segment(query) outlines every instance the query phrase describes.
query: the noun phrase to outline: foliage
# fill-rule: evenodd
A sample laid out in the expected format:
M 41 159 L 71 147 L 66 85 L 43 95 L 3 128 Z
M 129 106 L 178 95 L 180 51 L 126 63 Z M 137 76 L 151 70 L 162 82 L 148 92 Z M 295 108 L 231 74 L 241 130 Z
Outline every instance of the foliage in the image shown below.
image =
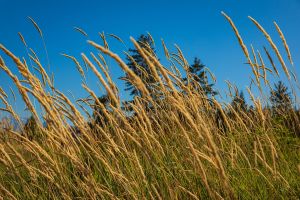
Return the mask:
M 137 49 L 135 49 L 130 48 L 129 53 L 126 58 L 128 67 L 139 77 L 141 78 L 145 85 L 148 90 L 153 92 L 154 90 L 155 85 L 157 84 L 157 80 L 155 80 L 147 63 L 143 57 L 141 55 Z M 142 48 L 149 52 L 151 54 L 155 56 L 154 44 L 150 36 L 148 35 L 141 34 L 137 40 L 137 42 L 140 46 Z M 131 96 L 140 96 L 140 92 L 130 80 L 127 73 L 126 77 L 121 77 L 121 79 L 125 80 L 125 82 L 126 86 L 125 91 L 129 91 Z
M 109 95 L 103 95 L 99 97 L 98 98 L 96 102 L 95 100 L 93 112 L 93 117 L 94 123 L 99 125 L 101 126 L 105 125 L 108 121 L 107 117 L 104 112 L 104 110 L 105 108 L 107 112 L 108 110 L 108 105 L 110 104 L 110 100 L 108 96 Z
M 274 84 L 274 88 L 271 92 L 270 99 L 270 101 L 273 107 L 273 109 L 278 111 L 278 112 L 287 110 L 291 109 L 292 105 L 292 101 L 291 96 L 287 88 L 282 81 L 280 81 L 276 84 Z
M 189 78 L 185 78 L 183 79 L 186 83 L 187 84 L 191 84 L 192 87 L 196 89 L 197 88 L 200 86 L 200 91 L 201 91 L 207 96 L 214 96 L 218 93 L 217 92 L 213 90 L 213 83 L 208 83 L 208 80 L 207 73 L 205 70 L 206 66 L 202 63 L 200 59 L 196 57 L 197 58 L 194 58 L 193 64 L 189 66 L 188 70 L 188 74 Z
M 247 112 L 246 111 L 248 110 L 248 106 L 245 99 L 244 94 L 241 90 L 240 94 L 237 90 L 236 93 L 231 103 L 231 105 L 235 111 Z
M 30 140 L 36 139 L 38 138 L 40 133 L 40 129 L 34 117 L 32 116 L 28 118 L 23 128 L 24 130 L 25 137 L 26 137 Z
M 129 70 L 123 60 L 108 48 L 107 41 L 103 47 L 89 40 L 89 44 L 96 48 L 99 55 L 104 54 L 115 60 L 126 74 L 127 88 L 134 97 L 131 107 L 135 114 L 130 116 L 122 108 L 111 78 L 95 55 L 91 54 L 93 60 L 82 54 L 86 65 L 92 68 L 107 92 L 107 96 L 97 97 L 94 91 L 90 89 L 84 79 L 82 86 L 94 103 L 86 100 L 84 105 L 71 101 L 66 95 L 55 88 L 39 60 L 31 56 L 39 67 L 38 74 L 32 73 L 28 65 L 1 44 L 0 48 L 16 65 L 20 74 L 14 74 L 4 60 L 0 58 L 0 67 L 13 82 L 32 117 L 25 123 L 23 132 L 9 129 L 1 131 L 1 138 L 7 136 L 5 140 L 0 140 L 0 195 L 5 199 L 225 199 L 298 199 L 300 194 L 299 157 L 300 138 L 295 133 L 300 118 L 299 111 L 292 106 L 285 107 L 289 101 L 287 88 L 280 84 L 276 86 L 274 96 L 267 100 L 263 95 L 256 97 L 248 90 L 253 105 L 248 110 L 243 94 L 237 92 L 233 100 L 231 112 L 227 112 L 230 105 L 221 98 L 207 98 L 212 92 L 212 85 L 208 84 L 203 65 L 197 58 L 184 82 L 175 68 L 186 61 L 182 54 L 170 52 L 164 47 L 171 66 L 164 65 L 147 52 L 151 49 L 146 43 L 140 42 L 141 50 L 157 69 L 159 77 L 152 76 L 144 61 L 133 51 L 135 57 Z M 248 51 L 231 19 L 223 13 L 232 26 L 244 53 L 253 70 L 253 74 L 258 80 L 255 85 L 262 91 L 262 78 L 267 85 L 266 75 L 259 74 L 260 67 L 250 59 Z M 18 122 L 20 117 L 9 103 L 8 95 L 0 89 L 1 111 L 8 112 Z M 276 52 L 276 56 L 282 61 L 280 53 L 270 37 L 254 19 L 250 18 L 264 35 Z M 285 115 L 272 115 L 273 110 L 283 109 Z M 105 81 L 94 65 L 99 66 L 105 74 Z M 86 119 L 86 115 L 90 116 L 93 111 L 94 125 Z M 42 126 L 40 116 L 47 120 L 47 127 Z M 160 91 L 163 98 L 156 98 L 156 90 Z M 289 72 L 283 62 L 282 65 L 287 77 Z M 263 107 L 271 102 L 274 104 L 272 108 Z M 277 75 L 273 71 L 268 68 L 269 75 Z M 196 82 L 203 88 L 204 93 L 197 87 Z M 72 57 L 78 68 L 80 63 Z M 74 138 L 74 132 L 80 132 Z M 144 35 L 141 40 L 148 40 Z M 35 109 L 40 106 L 41 112 Z M 100 57 L 104 63 L 104 55 Z

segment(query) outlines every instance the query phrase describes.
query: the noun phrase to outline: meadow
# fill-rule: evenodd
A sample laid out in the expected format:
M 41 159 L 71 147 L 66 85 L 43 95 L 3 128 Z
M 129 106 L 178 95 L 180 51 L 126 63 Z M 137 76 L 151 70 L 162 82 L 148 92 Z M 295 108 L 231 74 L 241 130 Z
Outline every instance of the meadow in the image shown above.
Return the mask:
M 0 195 L 4 199 L 298 199 L 300 195 L 300 114 L 297 99 L 299 84 L 288 44 L 278 24 L 273 25 L 283 43 L 275 44 L 267 31 L 255 19 L 248 17 L 256 29 L 263 34 L 269 45 L 262 54 L 244 43 L 238 29 L 226 14 L 222 13 L 226 22 L 230 25 L 245 56 L 246 67 L 252 68 L 252 84 L 247 87 L 249 107 L 242 107 L 240 101 L 237 88 L 228 81 L 228 91 L 223 91 L 229 99 L 236 100 L 234 104 L 222 98 L 207 95 L 197 80 L 189 71 L 189 65 L 180 48 L 176 46 L 176 52 L 170 52 L 165 44 L 155 44 L 163 47 L 165 56 L 169 64 L 164 66 L 148 46 L 131 38 L 132 44 L 147 65 L 149 69 L 143 77 L 133 71 L 117 53 L 111 51 L 105 36 L 101 37 L 103 45 L 89 40 L 88 45 L 94 47 L 95 53 L 82 53 L 81 58 L 63 54 L 75 64 L 84 81 L 86 69 L 91 70 L 98 78 L 107 95 L 105 102 L 82 80 L 82 89 L 86 91 L 88 98 L 78 99 L 75 103 L 65 94 L 56 89 L 51 75 L 47 74 L 47 67 L 41 63 L 33 50 L 28 51 L 30 60 L 18 57 L 6 47 L 0 44 L 1 51 L 6 54 L 6 59 L 12 60 L 18 69 L 19 74 L 14 74 L 4 58 L 0 58 L 0 68 L 14 83 L 17 90 L 11 92 L 20 95 L 32 117 L 25 123 L 15 110 L 7 91 L 0 87 L 0 111 L 9 114 L 18 125 L 19 129 L 14 129 L 8 121 L 2 121 L 0 125 Z M 126 75 L 126 79 L 138 92 L 134 99 L 125 105 L 120 98 L 120 92 L 110 74 L 104 55 L 113 59 Z M 274 88 L 268 77 L 275 77 L 285 79 L 292 92 L 293 102 L 284 99 L 276 105 L 267 96 Z M 217 78 L 206 68 L 206 74 L 213 82 Z M 144 77 L 149 77 L 155 81 L 155 85 L 149 86 Z M 43 40 L 43 34 L 36 22 L 31 20 Z M 20 33 L 23 44 L 27 47 L 26 42 Z M 40 113 L 36 108 L 37 104 L 42 108 Z M 76 28 L 81 34 L 86 34 L 83 30 Z M 112 35 L 117 40 L 123 42 L 119 37 Z M 31 66 L 35 66 L 34 73 Z M 282 46 L 285 51 L 281 52 Z

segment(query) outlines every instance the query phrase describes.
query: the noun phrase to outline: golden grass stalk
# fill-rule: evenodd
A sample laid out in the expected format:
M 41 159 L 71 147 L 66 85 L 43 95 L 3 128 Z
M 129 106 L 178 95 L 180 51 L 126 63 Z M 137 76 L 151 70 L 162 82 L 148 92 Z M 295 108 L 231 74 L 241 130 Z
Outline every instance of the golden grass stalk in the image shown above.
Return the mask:
M 88 37 L 88 34 L 82 29 L 78 27 L 74 27 L 74 29 L 83 35 L 87 37 Z
M 198 199 L 197 195 L 194 194 L 185 188 L 179 185 L 178 187 L 188 194 L 194 199 L 199 200 L 199 197 Z
M 260 83 L 259 76 L 257 73 L 257 72 L 254 67 L 256 66 L 252 63 L 252 62 L 250 58 L 250 56 L 247 48 L 243 41 L 243 40 L 240 34 L 239 33 L 239 32 L 235 25 L 229 16 L 222 11 L 221 13 L 227 20 L 230 24 L 233 29 L 236 36 L 240 45 L 241 46 L 245 56 L 246 56 L 247 60 L 250 65 L 252 69 L 253 74 L 255 75 L 256 81 L 258 85 L 258 87 L 260 87 Z
M 65 54 L 60 54 L 72 60 L 76 65 L 77 69 L 82 77 L 83 77 L 84 81 L 86 79 L 85 74 L 83 70 L 83 69 L 80 64 L 75 57 Z
M 251 46 L 252 53 L 253 55 L 254 63 L 256 66 L 257 68 L 257 59 L 255 51 L 253 46 L 251 43 L 250 47 Z
M 118 55 L 103 47 L 91 41 L 88 41 L 88 43 L 101 51 L 105 54 L 106 54 L 112 57 L 127 74 L 128 74 L 129 78 L 131 78 L 136 87 L 142 92 L 143 96 L 148 97 L 150 96 L 150 94 L 146 87 L 143 83 L 141 79 L 135 74 L 134 73 L 122 60 Z
M 27 47 L 27 44 L 23 36 L 19 31 L 18 34 L 21 40 L 25 47 Z
M 39 118 L 37 113 L 32 104 L 26 92 L 22 86 L 22 85 L 18 78 L 4 65 L 3 64 L 5 63 L 0 63 L 0 67 L 7 73 L 9 77 L 11 77 L 14 82 L 16 85 L 22 97 L 28 108 L 32 113 L 37 121 L 39 122 Z M 24 67 L 21 61 L 8 50 L 1 44 L 0 45 L 0 49 L 4 51 L 8 56 L 12 58 L 15 63 L 19 66 L 20 66 Z
M 52 82 L 47 73 L 39 61 L 39 60 L 36 59 L 31 56 L 30 57 L 34 62 L 35 63 L 36 63 L 39 68 L 39 71 L 44 79 L 46 79 L 47 82 L 51 88 L 54 88 L 53 82 Z
M 178 52 L 179 53 L 174 55 L 177 55 L 179 57 L 183 64 L 184 65 L 182 65 L 185 70 L 188 71 L 189 64 L 188 63 L 184 56 L 183 52 L 182 51 L 179 46 L 175 44 L 176 45 L 174 45 Z
M 286 75 L 288 79 L 290 79 L 290 75 L 288 70 L 282 57 L 277 47 L 274 43 L 271 37 L 270 36 L 265 30 L 256 20 L 249 16 L 248 17 L 256 26 L 264 35 L 274 51 L 275 51 L 276 54 Z
M 229 132 L 231 132 L 231 127 L 227 119 L 227 116 L 226 116 L 222 107 L 214 98 L 213 101 L 213 102 L 217 108 L 219 110 L 222 117 L 225 123 L 227 128 L 228 128 Z
M 288 58 L 291 64 L 293 65 L 293 62 L 290 50 L 284 35 L 280 28 L 276 22 L 274 22 L 274 24 L 278 33 L 279 33 L 280 37 L 281 38 L 286 51 L 288 56 Z
M 177 93 L 177 89 L 174 86 L 171 79 L 169 78 L 168 74 L 171 74 L 171 72 L 170 72 L 166 69 L 161 64 L 157 59 L 157 58 L 150 54 L 149 52 L 145 51 L 145 54 L 152 59 L 152 63 L 153 62 L 155 66 L 157 66 L 159 70 L 164 78 L 167 84 L 171 90 L 172 92 L 173 90 L 174 94 L 177 98 L 179 97 Z
M 253 144 L 254 146 L 254 150 L 253 148 L 254 156 L 254 162 L 256 168 L 258 166 L 257 157 L 257 143 L 255 140 Z
M 14 102 L 18 101 L 17 100 L 14 90 L 10 87 L 9 86 L 9 90 L 13 98 Z
M 181 124 L 178 120 L 176 116 L 174 116 L 174 113 L 172 113 L 174 117 L 173 118 L 174 120 L 178 125 L 182 132 L 183 132 L 186 139 L 188 143 L 189 147 L 191 151 L 195 157 L 198 165 L 199 165 L 199 172 L 204 185 L 208 192 L 210 197 L 214 197 L 214 195 L 209 185 L 206 174 L 204 170 L 203 165 L 197 154 L 193 144 L 189 136 L 184 129 Z
M 147 34 L 151 41 L 154 46 L 155 46 L 155 41 L 152 36 L 148 31 Z
M 161 39 L 162 44 L 166 58 L 169 59 L 170 59 L 170 55 L 168 50 L 165 44 L 163 39 Z
M 231 105 L 227 105 L 232 113 L 234 114 L 237 119 L 239 123 L 240 124 L 241 124 L 244 129 L 244 131 L 245 129 L 247 133 L 250 133 L 250 131 L 246 125 L 243 121 L 240 115 L 241 114 L 237 112 Z
M 152 63 L 144 52 L 145 52 L 145 50 L 141 48 L 141 46 L 134 40 L 135 39 L 131 37 L 130 39 L 133 43 L 138 51 L 141 55 L 146 61 L 153 75 L 154 79 L 158 81 L 160 84 L 164 92 L 165 92 L 164 84 L 159 76 L 156 68 L 153 63 Z
M 3 193 L 9 196 L 9 198 L 14 199 L 12 200 L 17 200 L 17 199 L 13 194 L 0 184 L 1 189 L 0 187 L 0 189 L 4 192 Z
M 110 36 L 114 38 L 120 42 L 126 47 L 124 48 L 127 48 L 126 44 L 124 42 L 121 38 L 114 34 L 110 34 L 112 33 L 108 34 Z
M 42 31 L 38 25 L 33 19 L 34 18 L 28 17 L 31 22 L 34 26 L 40 35 L 40 36 L 42 40 L 43 45 L 47 60 L 48 64 L 48 69 L 50 72 L 50 62 L 48 53 L 46 45 Z
M 106 49 L 110 49 L 109 48 L 104 32 L 100 33 L 98 33 L 102 40 L 103 40 L 104 46 Z
M 105 88 L 109 96 L 113 103 L 118 107 L 120 106 L 120 103 L 118 99 L 115 95 L 112 89 L 112 87 L 111 89 L 103 78 L 101 74 L 91 62 L 83 53 L 81 55 L 82 57 L 88 65 L 96 75 L 102 84 Z
M 208 71 L 208 73 L 215 84 L 217 80 L 215 76 L 208 67 L 205 67 L 204 69 L 207 73 Z
M 264 49 L 264 50 L 272 66 L 274 71 L 275 71 L 277 76 L 279 77 L 279 73 L 276 67 L 272 58 L 270 54 L 266 48 L 265 46 Z
M 2 88 L 1 86 L 0 88 L 0 94 L 7 98 L 9 97 L 7 95 Z
M 0 96 L 0 100 L 2 100 L 2 101 L 6 107 L 6 108 L 2 110 L 6 111 L 11 114 L 13 118 L 17 121 L 18 125 L 22 125 L 20 118 L 15 112 L 12 107 L 8 102 L 2 95 L 1 93 Z
M 221 14 L 227 19 L 234 31 L 238 39 L 240 46 L 241 46 L 243 51 L 245 55 L 249 62 L 250 59 L 248 50 L 245 44 L 244 43 L 242 38 L 241 35 L 240 35 L 238 30 L 235 25 L 231 19 L 227 14 L 222 11 Z
M 28 16 L 28 18 L 34 26 L 39 33 L 42 38 L 43 35 L 42 30 L 40 28 L 33 18 L 32 18 Z
M 265 84 L 267 84 L 267 77 L 266 68 L 262 57 L 259 51 L 257 49 L 258 57 L 259 55 L 260 64 L 262 65 L 260 65 L 263 70 L 263 76 Z
M 117 87 L 113 81 L 110 75 L 109 74 L 107 66 L 106 68 L 105 68 L 98 59 L 93 53 L 90 53 L 94 60 L 100 68 L 101 70 L 104 74 L 108 82 L 109 86 L 113 91 L 117 98 L 118 96 L 118 92 L 119 92 Z M 106 64 L 105 62 L 104 64 Z

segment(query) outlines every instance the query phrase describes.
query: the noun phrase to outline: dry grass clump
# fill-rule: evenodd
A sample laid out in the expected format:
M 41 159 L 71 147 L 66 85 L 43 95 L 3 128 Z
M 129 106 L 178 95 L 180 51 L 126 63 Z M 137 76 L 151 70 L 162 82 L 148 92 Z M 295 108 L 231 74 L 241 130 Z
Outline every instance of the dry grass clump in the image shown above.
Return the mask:
M 81 54 L 85 63 L 99 79 L 109 97 L 109 101 L 106 105 L 99 100 L 96 93 L 88 87 L 82 66 L 74 56 L 62 54 L 74 62 L 83 78 L 82 87 L 90 97 L 73 102 L 64 94 L 56 89 L 37 57 L 30 55 L 30 59 L 38 67 L 42 80 L 32 73 L 24 60 L 22 61 L 1 44 L 0 49 L 13 60 L 20 72 L 18 76 L 14 75 L 1 57 L 0 67 L 13 81 L 33 118 L 30 125 L 16 131 L 5 122 L 0 122 L 0 195 L 8 199 L 74 199 L 78 198 L 93 199 L 206 199 L 271 198 L 286 197 L 297 198 L 300 192 L 299 165 L 299 137 L 288 137 L 290 147 L 283 140 L 283 135 L 290 133 L 283 124 L 274 121 L 269 110 L 262 106 L 266 103 L 263 96 L 255 97 L 248 87 L 253 107 L 250 111 L 235 108 L 221 99 L 208 98 L 203 92 L 201 88 L 189 74 L 187 84 L 183 81 L 179 66 L 186 70 L 189 65 L 178 47 L 176 53 L 169 52 L 163 40 L 162 45 L 170 66 L 163 66 L 148 48 L 143 48 L 131 37 L 132 43 L 150 67 L 152 76 L 159 83 L 156 87 L 157 95 L 148 90 L 144 81 L 132 71 L 120 57 L 109 49 L 104 33 L 101 33 L 105 47 L 91 41 L 87 42 L 100 52 L 100 54 Z M 130 105 L 131 111 L 122 108 L 118 90 L 109 74 L 106 62 L 101 53 L 105 54 L 114 59 L 142 95 L 134 98 Z M 263 61 L 263 56 L 253 50 L 254 62 L 251 60 L 249 52 L 232 20 L 224 12 L 223 14 L 232 26 L 248 62 L 256 79 L 256 86 L 262 91 L 261 78 L 268 84 L 267 73 L 279 75 L 271 56 L 265 47 L 264 50 L 274 70 L 270 70 Z M 9 113 L 22 126 L 22 121 L 9 102 L 8 94 L 0 87 L 1 111 Z M 289 73 L 278 49 L 268 34 L 254 19 L 250 18 L 266 37 L 279 60 L 288 78 Z M 293 63 L 286 41 L 276 23 L 278 30 L 288 54 L 288 59 Z M 89 110 L 95 110 L 101 117 L 101 124 L 91 116 Z M 42 108 L 42 112 L 38 113 L 33 103 L 34 98 Z M 42 36 L 42 33 L 34 20 L 30 19 Z M 88 35 L 83 30 L 74 28 L 84 35 Z M 228 82 L 230 94 L 233 86 Z M 123 43 L 118 36 L 110 35 Z M 293 117 L 298 119 L 299 115 L 295 112 Z M 47 126 L 43 126 L 41 122 L 46 122 Z M 25 45 L 24 37 L 20 36 Z

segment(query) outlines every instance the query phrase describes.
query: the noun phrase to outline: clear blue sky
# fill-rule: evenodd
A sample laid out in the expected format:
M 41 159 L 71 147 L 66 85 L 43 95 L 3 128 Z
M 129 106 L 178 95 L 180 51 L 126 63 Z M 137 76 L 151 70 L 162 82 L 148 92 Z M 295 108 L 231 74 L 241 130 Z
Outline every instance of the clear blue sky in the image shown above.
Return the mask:
M 51 69 L 55 75 L 55 86 L 63 92 L 71 91 L 77 97 L 83 97 L 87 94 L 78 88 L 80 84 L 80 78 L 73 63 L 69 60 L 59 55 L 61 53 L 67 53 L 79 58 L 81 52 L 88 54 L 92 49 L 86 43 L 86 38 L 74 30 L 74 26 L 80 27 L 88 33 L 90 39 L 101 42 L 97 32 L 113 33 L 119 35 L 130 47 L 129 36 L 136 37 L 140 34 L 149 31 L 157 42 L 159 56 L 164 56 L 160 43 L 162 37 L 170 49 L 174 49 L 173 44 L 178 44 L 182 49 L 187 59 L 191 62 L 196 55 L 215 73 L 218 79 L 217 88 L 225 88 L 224 80 L 230 80 L 242 89 L 249 84 L 249 77 L 250 71 L 248 66 L 244 65 L 245 59 L 230 26 L 220 12 L 225 11 L 234 21 L 247 45 L 252 44 L 262 52 L 262 45 L 269 47 L 262 35 L 247 18 L 248 14 L 258 20 L 273 37 L 278 46 L 283 50 L 280 39 L 276 32 L 272 22 L 276 21 L 282 29 L 290 46 L 296 69 L 300 62 L 300 0 L 187 0 L 183 1 L 175 0 L 171 1 L 157 0 L 147 1 L 139 0 L 123 1 L 104 0 L 92 1 L 63 0 L 40 1 L 28 0 L 24 1 L 0 0 L 0 42 L 19 56 L 26 56 L 26 52 L 16 33 L 21 32 L 30 47 L 37 51 L 43 64 L 47 64 L 44 51 L 39 36 L 26 16 L 31 16 L 38 23 L 44 34 L 45 40 L 49 54 Z M 124 88 L 124 83 L 116 79 L 123 74 L 115 63 L 109 60 L 111 73 L 120 88 Z M 107 38 L 112 50 L 120 53 L 126 49 L 112 38 Z M 7 92 L 11 82 L 3 71 L 0 71 L 0 84 Z M 93 75 L 88 74 L 89 84 L 99 95 L 103 94 L 97 87 L 97 80 Z M 22 105 L 17 103 L 17 110 L 23 110 Z M 17 72 L 12 63 L 8 62 L 14 72 Z M 122 91 L 122 98 L 129 98 Z

